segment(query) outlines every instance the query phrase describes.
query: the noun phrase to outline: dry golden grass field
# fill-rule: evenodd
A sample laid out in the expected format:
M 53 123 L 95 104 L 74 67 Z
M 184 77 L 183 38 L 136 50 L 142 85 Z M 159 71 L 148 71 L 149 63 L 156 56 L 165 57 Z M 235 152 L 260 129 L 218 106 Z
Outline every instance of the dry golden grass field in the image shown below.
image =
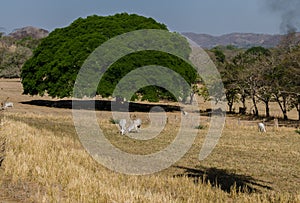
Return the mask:
M 296 133 L 294 127 L 288 126 L 275 129 L 272 125 L 272 121 L 267 122 L 267 133 L 259 133 L 255 124 L 259 121 L 242 118 L 238 123 L 238 115 L 227 117 L 223 133 L 216 147 L 205 160 L 199 161 L 198 156 L 206 134 L 208 130 L 209 117 L 204 116 L 200 117 L 202 129 L 190 128 L 191 132 L 196 132 L 197 136 L 193 145 L 185 156 L 169 168 L 151 175 L 137 176 L 126 175 L 114 172 L 97 163 L 83 148 L 77 136 L 73 122 L 71 109 L 58 106 L 62 102 L 46 97 L 33 97 L 22 95 L 22 87 L 19 80 L 1 80 L 0 81 L 0 100 L 5 100 L 8 96 L 10 101 L 14 102 L 14 107 L 1 113 L 0 139 L 0 202 L 300 202 L 300 135 Z M 155 152 L 167 146 L 174 138 L 174 134 L 178 131 L 179 125 L 177 119 L 182 115 L 178 112 L 167 112 L 168 122 L 161 134 L 152 140 L 144 141 L 134 140 L 119 134 L 116 126 L 110 122 L 111 112 L 107 111 L 97 111 L 97 118 L 107 138 L 116 146 L 126 152 L 137 154 L 147 154 Z M 134 112 L 138 117 L 142 118 L 144 126 L 148 121 L 148 113 Z M 274 115 L 280 115 L 275 103 L 270 114 Z M 296 118 L 296 113 L 290 112 L 289 117 Z M 200 103 L 204 110 L 207 104 Z

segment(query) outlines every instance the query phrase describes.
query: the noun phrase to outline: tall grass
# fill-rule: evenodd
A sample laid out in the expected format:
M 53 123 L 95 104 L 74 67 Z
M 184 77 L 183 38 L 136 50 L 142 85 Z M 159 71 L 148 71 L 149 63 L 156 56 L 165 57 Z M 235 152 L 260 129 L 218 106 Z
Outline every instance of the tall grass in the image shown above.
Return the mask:
M 205 182 L 199 176 L 199 180 L 196 184 L 194 179 L 192 179 L 187 176 L 178 176 L 168 175 L 161 173 L 145 176 L 131 176 L 115 173 L 101 166 L 92 159 L 83 148 L 78 140 L 73 138 L 73 135 L 67 133 L 56 126 L 45 128 L 25 123 L 24 120 L 8 117 L 7 122 L 0 129 L 1 138 L 6 140 L 5 147 L 5 158 L 0 170 L 0 174 L 2 185 L 0 189 L 5 192 L 6 196 L 14 197 L 21 201 L 46 202 L 289 202 L 287 201 L 295 202 L 300 201 L 300 196 L 296 194 L 272 192 L 268 193 L 237 193 L 234 187 L 229 193 L 223 191 L 218 187 L 212 187 L 209 181 Z M 64 127 L 71 127 L 65 123 L 67 117 L 52 117 L 31 115 L 27 115 L 26 119 L 48 120 L 48 122 L 53 122 L 60 121 Z M 19 195 L 24 193 L 25 190 L 27 195 Z M 63 137 L 59 132 L 65 133 Z M 72 118 L 68 118 L 70 122 Z M 15 188 L 15 190 L 8 189 Z

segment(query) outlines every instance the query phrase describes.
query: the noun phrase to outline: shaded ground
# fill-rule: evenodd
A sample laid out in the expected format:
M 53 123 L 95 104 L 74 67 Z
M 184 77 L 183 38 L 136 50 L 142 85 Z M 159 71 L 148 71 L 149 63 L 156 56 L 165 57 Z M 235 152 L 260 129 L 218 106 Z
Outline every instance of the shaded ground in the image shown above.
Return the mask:
M 193 180 L 196 185 L 200 182 L 210 183 L 214 187 L 220 188 L 225 192 L 230 193 L 233 189 L 237 192 L 251 193 L 256 192 L 261 192 L 261 189 L 265 189 L 272 190 L 272 187 L 268 186 L 266 182 L 259 180 L 257 180 L 250 176 L 242 175 L 233 173 L 223 169 L 213 168 L 207 168 L 200 166 L 196 168 L 191 168 L 180 166 L 176 166 L 177 168 L 184 169 L 184 173 L 175 176 L 187 176 Z
M 113 108 L 114 111 L 125 111 L 134 112 L 148 112 L 154 107 L 160 106 L 162 108 L 167 112 L 180 111 L 180 107 L 179 106 L 160 104 L 161 105 L 153 104 L 136 103 L 132 102 L 128 103 L 127 102 L 121 103 L 117 103 L 113 101 L 99 100 L 94 101 L 90 100 L 61 100 L 57 101 L 47 100 L 33 100 L 29 101 L 21 102 L 23 104 L 38 106 L 57 108 L 71 109 L 73 108 L 77 109 L 94 110 L 94 109 L 100 111 L 109 111 Z M 71 103 L 74 102 L 74 105 Z

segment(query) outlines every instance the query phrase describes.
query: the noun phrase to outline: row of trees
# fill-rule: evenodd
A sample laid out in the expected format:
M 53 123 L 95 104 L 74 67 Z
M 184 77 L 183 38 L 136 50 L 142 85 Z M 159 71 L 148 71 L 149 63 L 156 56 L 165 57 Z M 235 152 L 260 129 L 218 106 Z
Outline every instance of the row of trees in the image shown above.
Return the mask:
M 240 52 L 229 60 L 220 48 L 215 48 L 211 50 L 214 54 L 217 65 L 221 73 L 226 93 L 226 96 L 230 112 L 232 112 L 234 102 L 241 102 L 243 106 L 242 110 L 246 110 L 246 100 L 251 99 L 253 105 L 251 108 L 256 116 L 260 116 L 257 105 L 261 101 L 265 107 L 265 113 L 266 117 L 270 117 L 270 109 L 269 104 L 273 101 L 277 102 L 282 112 L 284 119 L 288 119 L 287 112 L 294 108 L 298 111 L 299 119 L 300 121 L 300 45 L 295 34 L 292 33 L 285 36 L 280 45 L 276 48 L 268 49 L 261 47 L 253 47 L 247 50 Z
M 72 96 L 74 84 L 79 70 L 87 58 L 96 48 L 109 39 L 124 33 L 141 29 L 156 29 L 167 30 L 166 26 L 156 22 L 151 18 L 123 13 L 105 17 L 97 16 L 90 16 L 84 19 L 80 18 L 76 20 L 68 27 L 54 30 L 48 37 L 43 40 L 34 52 L 32 57 L 23 65 L 21 76 L 25 94 L 36 95 L 42 95 L 46 93 L 50 96 L 59 98 Z M 223 79 L 229 110 L 233 112 L 233 103 L 240 101 L 245 112 L 247 99 L 251 99 L 255 116 L 259 116 L 258 102 L 264 103 L 266 116 L 270 118 L 270 102 L 275 101 L 279 104 L 285 119 L 288 119 L 287 112 L 295 107 L 300 115 L 300 62 L 300 44 L 294 34 L 289 34 L 282 42 L 280 46 L 270 49 L 255 47 L 243 51 L 239 51 L 232 57 L 228 57 L 219 47 L 210 50 L 214 55 L 215 60 Z M 111 97 L 117 83 L 129 72 L 139 67 L 151 65 L 156 65 L 170 68 L 182 76 L 192 86 L 192 90 L 179 90 L 183 99 L 190 93 L 191 103 L 196 92 L 206 98 L 207 92 L 205 88 L 198 89 L 197 82 L 201 80 L 190 65 L 177 57 L 165 53 L 147 50 L 128 55 L 115 62 L 104 74 L 97 89 L 86 90 L 81 96 L 93 96 L 97 94 L 106 97 Z M 174 100 L 174 95 L 162 88 L 150 86 L 139 89 L 131 98 L 125 98 L 131 100 L 139 99 L 151 101 L 157 101 L 161 99 Z M 187 40 L 174 32 L 174 39 L 180 43 L 174 47 L 169 47 L 170 50 L 181 50 L 183 58 L 187 59 L 191 52 Z M 146 80 L 148 75 L 140 73 L 141 80 Z M 107 50 L 104 54 L 113 56 L 113 50 Z M 169 80 L 172 85 L 172 78 L 161 78 L 161 80 Z M 84 85 L 88 87 L 91 80 L 87 80 Z M 162 36 L 163 41 L 173 40 L 166 39 Z M 229 46 L 231 51 L 235 48 Z M 97 70 L 102 71 L 100 66 Z M 134 84 L 129 80 L 131 86 Z M 116 47 L 121 46 L 116 43 Z

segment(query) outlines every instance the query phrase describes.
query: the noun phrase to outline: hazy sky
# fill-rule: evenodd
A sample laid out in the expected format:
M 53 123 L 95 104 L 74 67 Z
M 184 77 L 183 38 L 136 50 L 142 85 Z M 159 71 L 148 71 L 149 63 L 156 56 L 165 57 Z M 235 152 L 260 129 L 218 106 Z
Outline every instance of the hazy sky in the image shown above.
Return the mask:
M 43 28 L 51 31 L 56 28 L 68 26 L 72 21 L 80 17 L 85 17 L 92 14 L 101 15 L 111 15 L 122 12 L 133 13 L 153 18 L 159 22 L 166 24 L 171 31 L 184 32 L 206 33 L 216 35 L 225 34 L 233 32 L 243 32 L 266 33 L 276 34 L 280 32 L 280 28 L 281 19 L 278 13 L 271 12 L 265 5 L 264 0 L 74 0 L 2 0 L 0 10 L 0 30 L 8 33 L 14 29 L 30 25 Z

